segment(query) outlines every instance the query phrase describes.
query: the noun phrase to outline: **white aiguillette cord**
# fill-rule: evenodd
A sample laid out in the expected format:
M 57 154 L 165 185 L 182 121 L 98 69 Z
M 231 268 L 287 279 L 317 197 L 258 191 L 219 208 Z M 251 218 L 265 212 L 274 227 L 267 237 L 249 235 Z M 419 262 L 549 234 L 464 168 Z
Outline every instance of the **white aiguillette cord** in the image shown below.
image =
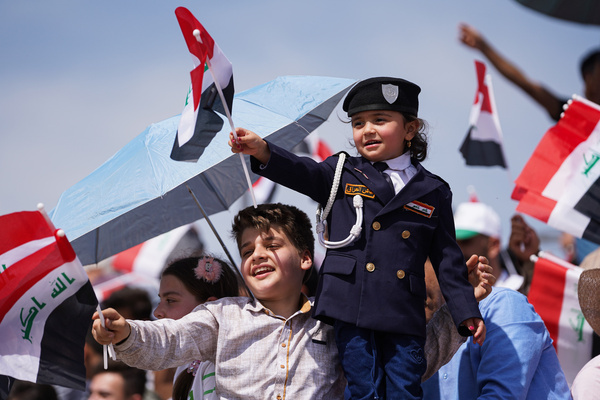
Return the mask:
M 329 198 L 327 204 L 323 213 L 320 205 L 318 206 L 316 214 L 316 227 L 318 240 L 321 245 L 329 249 L 334 249 L 343 247 L 353 242 L 359 237 L 362 230 L 363 214 L 363 198 L 359 195 L 355 195 L 353 199 L 353 205 L 356 210 L 357 217 L 355 224 L 351 227 L 349 236 L 344 240 L 336 242 L 325 240 L 324 235 L 327 229 L 326 219 L 333 205 L 340 183 L 343 166 L 346 157 L 346 153 L 340 153 Z

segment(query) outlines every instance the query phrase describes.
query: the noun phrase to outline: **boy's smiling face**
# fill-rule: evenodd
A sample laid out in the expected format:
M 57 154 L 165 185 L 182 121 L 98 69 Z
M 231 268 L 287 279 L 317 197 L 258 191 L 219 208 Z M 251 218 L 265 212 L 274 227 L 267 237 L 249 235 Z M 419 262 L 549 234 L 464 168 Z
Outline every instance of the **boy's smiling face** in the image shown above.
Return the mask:
M 242 259 L 241 272 L 247 285 L 254 295 L 261 303 L 275 312 L 278 304 L 298 304 L 304 273 L 313 265 L 309 250 L 305 250 L 300 254 L 297 248 L 292 243 L 282 229 L 276 225 L 272 225 L 269 231 L 260 230 L 253 228 L 246 228 L 241 236 L 240 254 Z
M 351 120 L 353 132 L 353 137 L 356 148 L 359 153 L 368 160 L 373 162 L 389 160 L 399 156 L 404 152 L 404 144 L 405 140 L 411 140 L 414 136 L 416 131 L 414 122 L 407 123 L 401 113 L 396 111 L 382 110 L 374 110 L 372 111 L 363 111 L 353 115 Z

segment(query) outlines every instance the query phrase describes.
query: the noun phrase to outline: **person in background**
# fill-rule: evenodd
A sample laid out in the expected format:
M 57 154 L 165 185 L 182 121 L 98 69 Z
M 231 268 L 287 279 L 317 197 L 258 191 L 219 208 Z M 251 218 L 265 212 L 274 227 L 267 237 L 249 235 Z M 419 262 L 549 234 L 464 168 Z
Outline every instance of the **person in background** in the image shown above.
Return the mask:
M 594 331 L 594 341 L 596 342 L 600 333 L 600 250 L 596 250 L 583 259 L 581 266 L 584 270 L 580 275 L 577 288 L 580 307 L 584 317 Z M 600 355 L 597 355 L 585 364 L 576 376 L 571 387 L 571 392 L 574 400 L 584 400 L 597 398 L 600 393 Z
M 16 380 L 11 388 L 11 390 L 6 400 L 59 400 L 56 390 L 53 386 L 45 384 L 39 384 L 26 381 Z
M 126 364 L 108 359 L 108 368 L 104 370 L 104 365 L 98 365 L 92 373 L 89 400 L 143 400 L 146 390 L 146 371 L 128 366 Z
M 476 346 L 468 341 L 462 344 L 449 363 L 441 367 L 438 372 L 422 384 L 425 400 L 446 400 L 450 399 L 471 400 L 487 398 L 501 399 L 558 400 L 567 400 L 571 398 L 568 383 L 561 367 L 549 333 L 543 321 L 528 301 L 525 295 L 509 288 L 495 286 L 490 295 L 478 303 L 488 329 L 485 342 L 482 346 Z M 431 303 L 428 307 L 428 316 L 444 301 L 443 297 L 437 286 L 437 280 L 431 266 L 426 265 L 426 283 Z M 493 218 L 489 219 L 489 208 L 480 203 L 470 203 L 481 205 L 475 208 L 486 213 L 474 214 L 489 224 Z M 486 231 L 485 239 L 495 235 L 498 231 Z M 457 237 L 463 228 L 457 225 Z M 463 248 L 463 253 L 468 254 L 469 250 Z
M 459 27 L 459 38 L 462 43 L 482 53 L 503 76 L 522 90 L 547 111 L 552 120 L 558 121 L 563 110 L 563 106 L 568 99 L 557 96 L 542 84 L 528 77 L 511 61 L 498 52 L 477 30 L 468 24 L 462 23 Z M 584 96 L 589 100 L 600 105 L 600 49 L 594 49 L 584 56 L 580 63 L 580 71 L 584 84 Z
M 501 245 L 501 224 L 499 215 L 488 205 L 480 202 L 465 202 L 458 205 L 454 216 L 457 242 L 467 260 L 473 253 L 485 256 L 494 270 L 496 279 L 495 287 L 508 287 L 526 294 L 528 290 L 533 272 L 533 264 L 529 258 L 532 254 L 536 254 L 539 250 L 539 239 L 535 231 L 528 226 L 520 215 L 513 216 L 511 220 L 511 232 L 508 249 L 503 249 Z

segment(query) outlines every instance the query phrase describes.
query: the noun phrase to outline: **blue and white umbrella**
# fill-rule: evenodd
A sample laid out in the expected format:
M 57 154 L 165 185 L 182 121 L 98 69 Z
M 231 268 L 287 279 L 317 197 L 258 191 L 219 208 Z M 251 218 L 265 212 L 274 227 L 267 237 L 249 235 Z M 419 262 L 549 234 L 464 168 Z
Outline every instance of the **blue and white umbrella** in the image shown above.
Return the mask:
M 151 125 L 92 173 L 63 193 L 56 206 L 49 214 L 54 224 L 65 231 L 83 265 L 96 263 L 113 255 L 180 226 L 199 220 L 203 216 L 189 191 L 188 186 L 198 198 L 208 216 L 227 209 L 248 190 L 247 182 L 238 156 L 232 153 L 228 144 L 230 129 L 227 123 L 215 137 L 196 163 L 178 162 L 170 158 L 180 115 Z M 232 117 L 235 125 L 249 129 L 280 146 L 291 149 L 325 121 L 355 80 L 338 78 L 302 76 L 286 76 L 235 95 Z M 253 175 L 253 181 L 259 177 Z

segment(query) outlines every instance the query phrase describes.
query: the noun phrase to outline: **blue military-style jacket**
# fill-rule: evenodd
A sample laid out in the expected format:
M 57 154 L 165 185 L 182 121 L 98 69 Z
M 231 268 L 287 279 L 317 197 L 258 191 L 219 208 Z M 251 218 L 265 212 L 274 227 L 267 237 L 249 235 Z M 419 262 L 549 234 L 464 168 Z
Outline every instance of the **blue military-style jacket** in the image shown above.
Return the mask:
M 429 172 L 418 163 L 416 174 L 396 196 L 381 174 L 364 157 L 347 157 L 335 201 L 327 220 L 329 241 L 345 240 L 357 218 L 352 198 L 358 194 L 364 199 L 364 220 L 361 235 L 355 242 L 338 249 L 328 249 L 319 273 L 320 277 L 315 300 L 314 317 L 329 322 L 339 320 L 367 329 L 413 335 L 425 336 L 425 311 L 426 290 L 424 279 L 424 266 L 427 256 L 431 260 L 456 326 L 468 318 L 481 317 L 472 287 L 468 281 L 464 258 L 456 242 L 452 209 L 452 194 L 446 182 Z M 252 171 L 308 196 L 324 207 L 329 197 L 338 158 L 335 154 L 319 164 L 308 157 L 301 157 L 270 143 L 271 156 L 267 165 L 261 165 L 256 159 L 251 158 Z

